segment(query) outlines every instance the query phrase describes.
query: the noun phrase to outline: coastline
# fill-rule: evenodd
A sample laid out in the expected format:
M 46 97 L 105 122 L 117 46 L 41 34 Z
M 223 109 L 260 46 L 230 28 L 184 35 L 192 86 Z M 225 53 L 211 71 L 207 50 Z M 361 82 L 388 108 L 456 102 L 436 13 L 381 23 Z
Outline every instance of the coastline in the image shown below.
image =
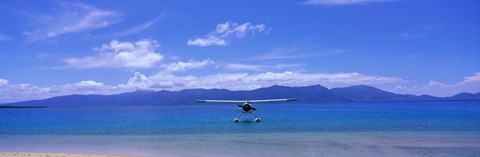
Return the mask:
M 50 108 L 47 106 L 14 106 L 4 105 L 0 105 L 0 109 L 8 109 L 23 108 Z

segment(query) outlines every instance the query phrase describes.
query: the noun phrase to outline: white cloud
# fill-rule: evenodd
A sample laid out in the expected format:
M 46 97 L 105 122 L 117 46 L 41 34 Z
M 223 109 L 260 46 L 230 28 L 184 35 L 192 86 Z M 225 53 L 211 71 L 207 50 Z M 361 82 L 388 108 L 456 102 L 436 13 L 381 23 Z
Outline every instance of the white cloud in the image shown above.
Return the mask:
M 0 86 L 9 84 L 9 81 L 5 79 L 0 79 Z
M 253 25 L 250 23 L 239 24 L 232 22 L 229 21 L 222 24 L 218 24 L 216 29 L 214 32 L 214 34 L 221 36 L 219 37 L 236 36 L 237 38 L 241 38 L 245 36 L 249 32 L 253 34 L 256 32 L 261 32 L 265 30 L 265 24 Z
M 135 72 L 134 76 L 128 80 L 127 84 L 121 84 L 117 87 L 127 90 L 150 90 L 169 89 L 175 87 L 173 86 L 179 87 L 183 85 L 184 83 L 180 81 L 174 80 L 178 78 L 177 76 L 173 75 L 173 73 L 178 72 L 195 69 L 200 69 L 205 67 L 208 65 L 215 63 L 209 59 L 201 61 L 196 61 L 192 60 L 185 62 L 180 61 L 172 63 L 161 65 L 162 70 L 154 75 L 149 77 L 139 72 Z M 188 78 L 187 76 L 183 78 Z
M 369 3 L 384 2 L 388 2 L 393 1 L 395 0 L 309 0 L 305 2 L 302 4 L 313 5 L 320 5 L 333 6 L 350 5 L 360 4 Z
M 430 80 L 424 87 L 430 87 L 443 88 L 448 87 L 450 86 L 437 81 Z
M 227 64 L 223 67 L 226 68 L 228 70 L 240 70 L 244 71 L 242 70 L 255 71 L 264 71 L 266 68 L 266 66 L 259 65 L 247 64 L 231 63 Z
M 83 87 L 88 86 L 103 86 L 103 83 L 96 82 L 92 80 L 87 80 L 89 81 L 82 81 L 78 83 L 75 83 L 75 85 Z
M 104 84 L 100 82 L 96 82 L 92 80 L 87 80 L 89 81 L 82 81 L 78 83 L 73 84 L 79 88 L 76 89 L 85 90 L 96 90 L 100 89 L 103 85 Z
M 32 41 L 45 39 L 54 37 L 69 33 L 75 32 L 79 32 L 88 30 L 92 30 L 101 28 L 106 27 L 118 21 L 119 17 L 118 13 L 113 11 L 100 9 L 89 5 L 77 3 L 63 2 L 59 2 L 60 7 L 54 13 L 46 14 L 42 14 L 38 13 L 30 16 L 35 20 L 39 22 L 36 25 L 44 26 L 41 28 L 39 28 L 33 31 L 26 31 L 22 34 L 29 37 Z
M 82 81 L 74 84 L 56 85 L 45 87 L 41 87 L 33 85 L 27 83 L 15 84 L 0 84 L 0 102 L 10 102 L 27 100 L 38 99 L 43 99 L 52 97 L 56 96 L 76 94 L 114 94 L 128 91 L 116 86 L 107 86 L 102 83 L 89 80 L 87 81 Z
M 8 84 L 8 82 L 5 84 L 0 84 L 0 103 L 3 102 L 7 102 L 23 100 L 28 100 L 42 98 L 47 98 L 54 95 L 49 95 L 48 92 L 48 88 L 41 88 L 27 84 Z
M 239 24 L 230 21 L 226 21 L 228 22 L 218 24 L 215 30 L 206 35 L 204 38 L 200 38 L 190 39 L 188 40 L 187 45 L 194 46 L 200 46 L 223 45 L 227 45 L 229 44 L 228 40 L 235 37 L 239 39 L 244 37 L 245 36 L 250 33 L 254 34 L 257 32 L 262 32 L 266 30 L 266 26 L 264 24 L 260 24 L 254 25 L 250 23 Z
M 224 68 L 228 70 L 235 71 L 261 71 L 278 70 L 282 70 L 292 68 L 298 68 L 303 66 L 303 64 L 280 64 L 268 66 L 266 65 L 245 64 L 238 63 L 228 63 L 224 65 L 221 66 Z
M 295 68 L 299 68 L 304 66 L 304 64 L 278 64 L 274 66 L 274 68 L 279 69 Z
M 478 72 L 471 76 L 465 77 L 464 76 L 463 80 L 453 84 L 446 84 L 438 81 L 430 80 L 426 85 L 418 87 L 419 86 L 401 86 L 401 88 L 396 88 L 392 91 L 400 93 L 417 94 L 417 95 L 426 94 L 434 96 L 451 96 L 462 92 L 466 92 L 475 93 L 480 92 L 480 72 Z
M 207 37 L 206 38 L 202 38 L 190 39 L 187 43 L 187 45 L 196 46 L 202 46 L 202 47 L 214 45 L 228 45 L 227 41 L 224 39 L 222 39 L 212 35 L 207 35 Z
M 122 88 L 133 89 L 133 90 L 140 89 L 147 89 L 148 87 L 148 79 L 145 75 L 140 73 L 141 72 L 135 72 L 134 77 L 130 78 L 127 83 L 128 84 L 124 84 L 118 85 Z
M 146 81 L 148 78 L 144 75 L 139 72 L 135 72 L 134 75 L 134 77 L 133 77 L 128 80 L 128 84 L 134 84 L 134 83 Z
M 181 72 L 190 69 L 198 69 L 203 68 L 208 65 L 210 64 L 214 64 L 215 62 L 208 59 L 207 60 L 199 61 L 189 60 L 191 61 L 185 62 L 179 61 L 177 62 L 161 65 L 162 69 L 163 67 L 163 72 Z
M 140 32 L 152 26 L 163 18 L 165 14 L 161 14 L 161 15 L 156 17 L 156 18 L 133 27 L 117 34 L 116 36 L 123 36 Z
M 457 83 L 456 85 L 458 86 L 461 85 L 465 85 L 471 83 L 476 83 L 480 82 L 480 72 L 476 72 L 478 73 L 473 74 L 475 75 L 464 77 L 464 81 L 463 79 L 462 81 Z
M 154 40 L 147 39 L 143 39 L 133 42 L 120 42 L 116 40 L 112 40 L 109 44 L 105 44 L 100 47 L 95 49 L 98 53 L 98 54 L 94 56 L 90 56 L 79 58 L 69 58 L 65 60 L 67 67 L 78 68 L 100 68 L 104 67 L 125 68 L 149 68 L 155 65 L 161 61 L 163 57 L 163 55 L 155 51 L 155 48 L 159 47 L 159 44 Z

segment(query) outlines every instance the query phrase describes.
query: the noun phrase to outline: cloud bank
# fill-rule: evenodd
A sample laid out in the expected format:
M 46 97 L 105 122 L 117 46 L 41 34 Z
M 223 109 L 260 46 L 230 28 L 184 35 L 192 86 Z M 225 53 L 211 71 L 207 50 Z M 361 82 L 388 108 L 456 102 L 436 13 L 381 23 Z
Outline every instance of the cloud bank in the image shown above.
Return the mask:
M 42 99 L 56 96 L 76 94 L 115 94 L 140 90 L 151 90 L 156 91 L 163 90 L 176 91 L 184 89 L 201 88 L 209 89 L 216 88 L 234 90 L 249 90 L 276 85 L 291 86 L 306 86 L 319 84 L 330 88 L 357 85 L 368 85 L 377 86 L 403 84 L 396 87 L 393 92 L 409 94 L 427 94 L 435 96 L 450 96 L 463 92 L 479 92 L 480 86 L 480 72 L 466 77 L 461 81 L 454 84 L 446 84 L 436 81 L 430 81 L 426 85 L 418 87 L 414 86 L 407 86 L 411 81 L 395 77 L 376 76 L 357 73 L 308 73 L 284 71 L 285 72 L 267 72 L 255 73 L 237 72 L 219 73 L 201 76 L 187 75 L 180 75 L 176 73 L 180 72 L 197 69 L 205 68 L 216 63 L 207 59 L 202 61 L 174 62 L 176 63 L 165 64 L 159 72 L 148 76 L 139 72 L 135 72 L 131 78 L 124 83 L 116 85 L 107 85 L 101 82 L 97 82 L 93 80 L 86 80 L 71 84 L 59 85 L 44 87 L 35 86 L 27 83 L 13 84 L 8 79 L 0 79 L 0 102 L 8 102 L 37 99 Z
M 220 73 L 202 76 L 186 75 L 181 75 L 175 74 L 178 72 L 195 69 L 204 68 L 215 63 L 209 60 L 186 62 L 178 62 L 165 65 L 161 71 L 155 74 L 148 76 L 139 72 L 135 72 L 133 76 L 126 83 L 115 85 L 108 85 L 91 80 L 85 80 L 77 83 L 44 87 L 40 87 L 28 84 L 11 84 L 7 79 L 0 79 L 0 102 L 6 102 L 36 99 L 42 99 L 57 96 L 75 94 L 115 94 L 140 90 L 152 90 L 156 91 L 163 90 L 177 91 L 182 89 L 203 88 L 207 89 L 216 88 L 235 90 L 248 90 L 276 85 L 293 86 L 304 86 L 320 84 L 329 87 L 346 86 L 350 85 L 365 84 L 370 85 L 403 83 L 408 81 L 400 78 L 364 75 L 359 73 L 335 73 L 331 74 L 325 73 L 300 73 L 287 71 L 275 73 L 271 72 L 255 73 L 247 73 L 243 72 L 235 73 Z

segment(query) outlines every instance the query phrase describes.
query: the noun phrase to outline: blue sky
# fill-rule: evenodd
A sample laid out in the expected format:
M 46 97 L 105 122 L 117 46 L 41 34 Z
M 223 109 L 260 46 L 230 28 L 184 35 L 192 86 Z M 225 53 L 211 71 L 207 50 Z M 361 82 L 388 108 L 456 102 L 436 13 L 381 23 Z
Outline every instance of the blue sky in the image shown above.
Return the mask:
M 480 2 L 475 0 L 446 1 L 440 0 L 300 0 L 271 1 L 267 0 L 247 1 L 184 1 L 180 0 L 162 1 L 21 1 L 7 0 L 0 2 L 0 85 L 0 102 L 6 102 L 45 98 L 53 96 L 72 94 L 112 94 L 140 90 L 178 90 L 190 88 L 224 88 L 234 90 L 246 90 L 274 85 L 301 86 L 320 84 L 329 88 L 363 84 L 370 85 L 389 91 L 406 94 L 448 96 L 461 92 L 480 92 Z

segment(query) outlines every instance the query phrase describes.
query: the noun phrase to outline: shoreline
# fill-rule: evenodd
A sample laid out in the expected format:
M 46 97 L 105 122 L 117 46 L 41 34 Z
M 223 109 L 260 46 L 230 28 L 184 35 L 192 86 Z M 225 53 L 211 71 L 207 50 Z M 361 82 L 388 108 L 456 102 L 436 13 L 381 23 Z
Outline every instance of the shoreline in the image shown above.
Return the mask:
M 0 105 L 0 109 L 14 109 L 29 108 L 50 108 L 47 106 L 14 106 L 4 105 Z

